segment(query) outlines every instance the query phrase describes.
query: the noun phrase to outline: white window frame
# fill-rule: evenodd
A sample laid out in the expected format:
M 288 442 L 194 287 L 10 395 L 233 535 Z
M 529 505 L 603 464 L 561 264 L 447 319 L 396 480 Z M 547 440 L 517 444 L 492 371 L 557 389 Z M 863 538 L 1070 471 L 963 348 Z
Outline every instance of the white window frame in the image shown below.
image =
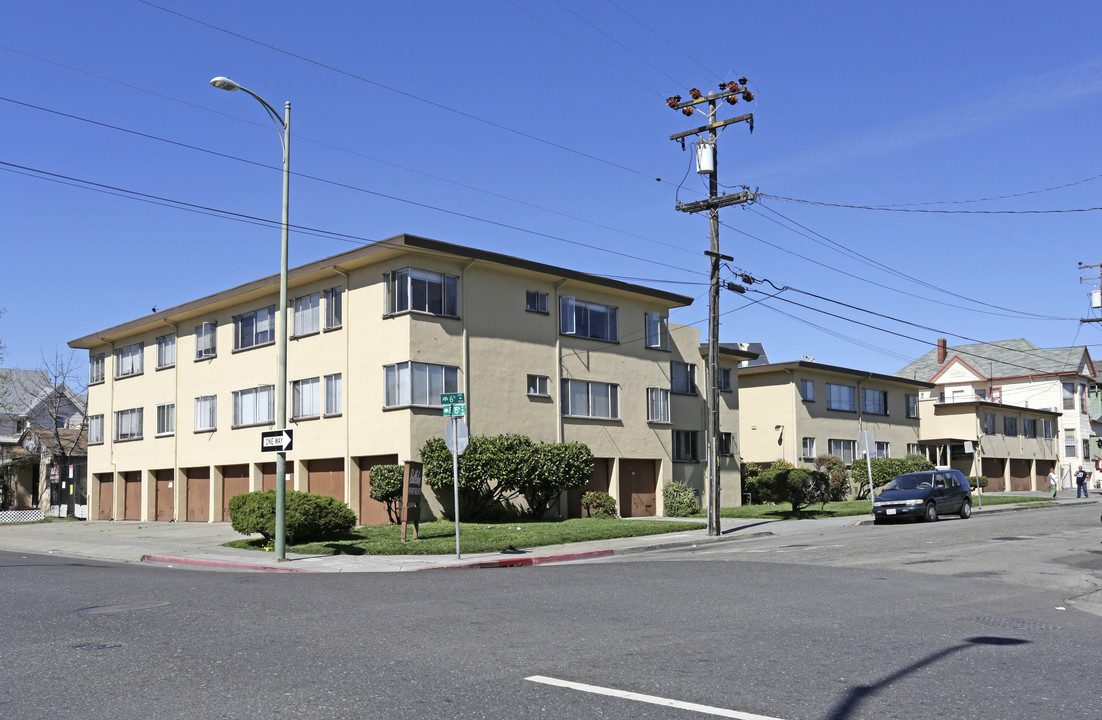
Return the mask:
M 1037 438 L 1037 418 L 1023 418 L 1022 429 L 1023 436 L 1027 438 Z
M 325 393 L 324 404 L 324 416 L 329 417 L 338 416 L 342 414 L 343 406 L 343 381 L 341 373 L 335 373 L 324 376 L 324 389 Z
M 144 373 L 144 341 L 119 348 L 114 350 L 114 378 L 118 379 L 140 375 Z
M 1042 430 L 1044 439 L 1054 439 L 1054 423 L 1052 419 L 1042 419 Z
M 697 395 L 697 386 L 696 377 L 697 367 L 695 364 L 676 361 L 671 361 L 670 368 L 671 392 L 676 394 Z
M 298 338 L 319 333 L 320 329 L 320 318 L 321 292 L 316 292 L 306 295 L 296 297 L 292 303 L 293 314 L 292 329 L 292 337 Z
M 343 286 L 337 286 L 323 291 L 324 314 L 323 331 L 328 331 L 338 329 L 343 326 Z
M 213 358 L 217 356 L 217 323 L 213 321 L 206 321 L 195 327 L 195 339 L 196 349 L 195 360 L 198 361 Z
M 157 437 L 175 435 L 175 402 L 170 402 L 156 405 L 156 430 L 155 434 Z
M 560 301 L 560 333 L 569 336 L 612 342 L 618 342 L 618 307 L 592 302 L 581 301 L 572 296 L 561 296 Z M 593 318 L 604 315 L 604 332 L 599 332 L 594 326 Z
M 803 437 L 801 443 L 802 455 L 801 457 L 806 460 L 812 460 L 817 457 L 816 450 L 816 437 Z
M 890 442 L 884 441 L 876 441 L 873 450 L 873 458 L 890 458 Z
M 535 374 L 527 374 L 526 381 L 527 395 L 541 397 L 550 397 L 550 376 Z
M 658 313 L 645 313 L 645 346 L 651 349 L 668 350 L 669 346 L 668 318 Z
M 526 290 L 526 297 L 525 308 L 527 312 L 531 312 L 545 314 L 549 314 L 548 299 L 548 293 L 535 290 Z
M 561 382 L 561 397 L 562 415 L 572 417 L 581 417 L 610 420 L 619 420 L 619 384 L 563 378 Z
M 216 431 L 217 423 L 217 395 L 207 395 L 195 397 L 194 433 Z
M 105 382 L 105 363 L 106 353 L 99 354 L 90 356 L 89 363 L 89 385 L 100 384 Z
M 917 443 L 907 443 L 907 455 L 918 454 L 922 454 L 921 450 L 921 446 Z
M 856 412 L 857 407 L 856 402 L 856 387 L 854 386 L 827 383 L 827 409 L 844 412 Z
M 829 454 L 840 458 L 847 465 L 851 465 L 856 455 L 856 441 L 843 439 L 828 439 Z
M 175 334 L 166 334 L 156 338 L 157 347 L 156 368 L 159 370 L 174 367 L 176 363 L 176 338 Z
M 906 417 L 912 419 L 918 418 L 918 406 L 919 399 L 917 394 L 906 394 Z
M 232 392 L 232 410 L 231 427 L 235 428 L 262 425 L 270 425 L 274 423 L 274 408 L 275 390 L 274 385 L 264 385 Z
M 672 458 L 673 462 L 682 463 L 695 463 L 700 462 L 699 443 L 699 431 L 695 430 L 675 430 L 672 431 Z
M 291 381 L 291 420 L 301 420 L 321 417 L 321 396 L 320 377 L 313 377 Z
M 889 414 L 888 401 L 888 392 L 885 390 L 880 390 L 872 388 L 861 388 L 861 396 L 862 412 L 866 414 L 870 414 L 887 416 Z
M 459 367 L 408 361 L 384 367 L 384 408 L 421 407 L 441 407 L 439 394 L 459 392 Z
M 139 440 L 143 438 L 143 408 L 139 407 L 114 412 L 114 441 L 119 442 L 134 440 Z
M 407 312 L 420 312 L 438 316 L 458 318 L 459 277 L 447 274 L 408 267 L 384 273 L 384 282 L 386 293 L 385 315 L 394 315 Z M 430 291 L 429 285 L 439 286 L 439 303 Z M 424 282 L 423 298 L 419 296 L 417 285 Z
M 1075 409 L 1076 388 L 1075 383 L 1062 383 L 1063 404 L 1062 409 L 1069 410 Z
M 648 387 L 646 390 L 647 398 L 647 421 L 651 423 L 656 423 L 669 424 L 671 421 L 670 402 L 670 390 L 658 387 Z
M 275 311 L 275 304 L 233 317 L 234 330 L 233 335 L 233 351 L 245 350 L 272 344 L 276 341 L 277 325 Z
M 88 416 L 88 445 L 98 445 L 104 443 L 104 415 L 102 414 Z
M 1069 458 L 1077 457 L 1078 446 L 1075 429 L 1065 429 L 1064 434 L 1064 440 L 1065 456 Z

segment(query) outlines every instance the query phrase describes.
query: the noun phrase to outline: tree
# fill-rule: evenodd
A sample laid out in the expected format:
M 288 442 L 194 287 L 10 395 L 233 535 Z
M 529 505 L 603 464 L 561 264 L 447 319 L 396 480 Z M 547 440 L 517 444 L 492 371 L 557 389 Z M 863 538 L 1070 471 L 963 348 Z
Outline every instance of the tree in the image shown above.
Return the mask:
M 824 472 L 828 477 L 830 488 L 831 500 L 836 501 L 846 500 L 850 490 L 850 479 L 849 472 L 844 462 L 838 456 L 823 454 L 816 457 L 814 463 L 815 469 Z
M 792 506 L 793 512 L 798 515 L 803 508 L 815 504 L 825 505 L 830 499 L 829 477 L 819 470 L 781 466 L 764 472 L 757 478 L 758 488 L 774 502 L 789 502 Z
M 572 442 L 568 443 L 539 443 L 533 447 L 528 464 L 515 480 L 516 488 L 527 504 L 529 514 L 536 519 L 541 518 L 566 490 L 583 488 L 592 477 L 594 466 L 593 455 L 588 446 L 582 443 Z
M 404 500 L 402 496 L 404 485 L 404 467 L 400 465 L 378 465 L 370 468 L 370 498 L 385 504 L 390 523 L 397 523 L 400 519 L 400 506 Z

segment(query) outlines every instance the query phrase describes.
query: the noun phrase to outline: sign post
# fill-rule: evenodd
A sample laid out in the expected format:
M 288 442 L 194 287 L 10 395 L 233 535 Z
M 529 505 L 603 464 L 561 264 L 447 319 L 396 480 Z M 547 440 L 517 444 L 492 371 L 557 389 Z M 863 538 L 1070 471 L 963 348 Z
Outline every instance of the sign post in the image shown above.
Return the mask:
M 468 433 L 467 426 L 463 418 L 466 408 L 465 394 L 461 393 L 445 393 L 440 395 L 443 415 L 451 418 L 445 430 L 445 442 L 453 457 L 453 478 L 456 545 L 456 558 L 461 560 L 460 539 L 459 486 L 458 471 L 458 458 L 466 449 L 468 442 Z

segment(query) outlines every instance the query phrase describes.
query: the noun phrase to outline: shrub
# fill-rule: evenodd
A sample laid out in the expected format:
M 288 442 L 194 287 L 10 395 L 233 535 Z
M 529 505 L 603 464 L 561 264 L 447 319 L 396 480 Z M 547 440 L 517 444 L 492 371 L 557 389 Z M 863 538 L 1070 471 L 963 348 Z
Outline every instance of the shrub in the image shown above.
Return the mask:
M 370 468 L 370 495 L 371 499 L 384 503 L 391 523 L 395 523 L 400 520 L 399 515 L 400 506 L 403 501 L 401 495 L 404 483 L 404 467 L 400 465 L 378 465 Z
M 563 492 L 584 487 L 593 476 L 594 462 L 591 450 L 584 443 L 573 442 L 569 443 L 538 443 L 531 449 L 528 465 L 514 481 L 517 490 L 527 503 L 529 516 L 537 519 L 542 517 L 552 504 L 556 503 Z
M 771 502 L 789 502 L 794 512 L 798 514 L 803 508 L 816 503 L 823 505 L 830 500 L 828 475 L 820 471 L 801 468 L 783 468 L 766 471 L 757 480 L 760 491 L 769 497 Z
M 823 454 L 816 457 L 814 463 L 815 469 L 824 472 L 828 477 L 830 492 L 830 500 L 835 501 L 843 501 L 847 499 L 851 488 L 849 472 L 843 461 L 838 456 Z
M 284 521 L 287 544 L 296 544 L 338 537 L 350 531 L 355 525 L 355 513 L 344 503 L 332 497 L 296 491 L 286 491 Z M 267 544 L 275 539 L 276 490 L 270 490 L 238 494 L 231 498 L 227 506 L 233 529 L 243 534 L 261 534 Z
M 672 517 L 688 517 L 698 514 L 701 510 L 701 506 L 697 499 L 695 492 L 685 483 L 675 481 L 663 487 L 663 495 L 665 514 Z
M 530 438 L 516 434 L 471 437 L 467 448 L 458 460 L 460 506 L 464 518 L 474 520 L 486 517 L 496 509 L 511 507 L 511 500 L 519 495 L 516 482 L 530 462 L 534 444 Z M 423 445 L 420 451 L 424 481 L 437 495 L 446 507 L 452 500 L 453 473 L 451 452 L 442 438 L 432 438 Z
M 989 479 L 985 476 L 969 476 L 967 479 L 970 485 L 973 489 L 978 488 L 986 488 L 989 483 Z
M 936 469 L 934 465 L 921 455 L 912 454 L 902 458 L 873 458 L 871 462 L 873 485 L 878 488 L 886 484 L 898 475 L 913 472 Z M 851 467 L 852 478 L 857 487 L 857 499 L 867 498 L 869 494 L 868 482 L 869 472 L 869 465 L 864 457 L 854 461 Z
M 616 501 L 608 493 L 599 491 L 590 491 L 583 494 L 581 500 L 582 507 L 586 510 L 588 516 L 593 517 L 617 517 Z

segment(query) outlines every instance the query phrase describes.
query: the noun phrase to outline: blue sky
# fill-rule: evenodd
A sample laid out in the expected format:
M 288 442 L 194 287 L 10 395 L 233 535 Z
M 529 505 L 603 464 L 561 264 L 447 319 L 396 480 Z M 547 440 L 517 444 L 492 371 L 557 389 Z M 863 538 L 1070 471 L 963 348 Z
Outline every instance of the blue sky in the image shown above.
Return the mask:
M 293 266 L 404 232 L 637 282 L 699 298 L 670 320 L 705 327 L 708 219 L 675 211 L 675 202 L 700 199 L 707 187 L 691 168 L 692 154 L 667 138 L 704 122 L 667 109 L 664 98 L 747 76 L 756 101 L 721 106 L 720 118 L 753 111 L 756 126 L 732 125 L 719 138 L 719 182 L 759 189 L 757 204 L 721 210 L 725 281 L 744 271 L 761 280 L 745 295 L 723 293 L 721 340 L 763 342 L 773 362 L 812 356 L 819 362 L 891 373 L 947 337 L 950 344 L 1024 337 L 1043 347 L 1102 344 L 1102 324 L 1082 324 L 1100 271 L 1077 268 L 1102 262 L 1098 239 L 1102 186 L 1098 131 L 1102 108 L 1102 4 L 998 2 L 671 3 L 598 0 L 359 3 L 43 0 L 8 4 L 0 31 L 0 62 L 6 82 L 0 94 L 0 233 L 3 239 L 0 334 L 9 367 L 32 367 L 74 338 L 278 271 L 279 228 L 271 224 L 234 222 L 227 213 L 278 222 L 281 186 L 279 137 L 260 106 L 248 96 L 210 88 L 210 77 L 227 75 L 280 108 L 292 102 L 291 225 Z

